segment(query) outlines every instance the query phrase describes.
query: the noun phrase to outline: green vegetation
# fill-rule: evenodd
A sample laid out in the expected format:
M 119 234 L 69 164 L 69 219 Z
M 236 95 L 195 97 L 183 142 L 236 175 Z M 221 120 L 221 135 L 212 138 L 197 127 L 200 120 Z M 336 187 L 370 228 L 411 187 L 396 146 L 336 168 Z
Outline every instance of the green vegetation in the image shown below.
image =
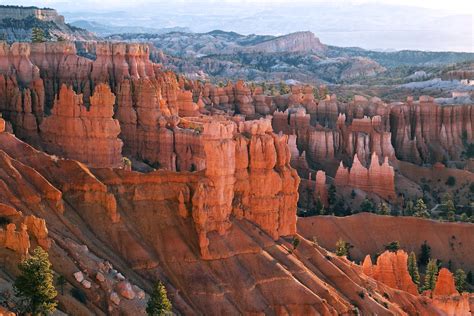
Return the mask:
M 161 281 L 155 285 L 148 301 L 146 309 L 147 315 L 152 316 L 160 316 L 168 314 L 172 310 L 172 305 L 167 296 L 167 292 L 165 287 Z
M 335 188 L 334 184 L 331 184 L 328 190 L 328 201 L 330 205 L 334 205 L 336 201 L 336 186 Z
M 400 249 L 400 245 L 399 241 L 393 241 L 391 242 L 387 245 L 385 245 L 385 250 L 387 250 L 391 252 L 396 252 Z
M 293 250 L 296 250 L 300 243 L 300 239 L 296 236 L 295 236 L 292 241 Z
M 430 259 L 428 263 L 425 276 L 425 280 L 423 288 L 423 290 L 434 290 L 436 284 L 438 272 L 438 267 L 437 260 L 435 259 Z
M 411 278 L 416 285 L 419 286 L 420 282 L 420 277 L 418 269 L 416 256 L 414 252 L 413 251 L 409 254 L 408 261 L 408 271 L 411 277 Z
M 449 176 L 447 180 L 446 181 L 446 185 L 450 186 L 454 186 L 456 183 L 456 178 L 453 176 Z
M 421 250 L 419 260 L 419 264 L 424 266 L 427 265 L 430 259 L 431 255 L 431 247 L 428 245 L 426 239 L 423 244 L 421 246 Z
M 418 199 L 414 208 L 414 212 L 413 216 L 417 217 L 428 218 L 430 217 L 430 215 L 427 209 L 427 207 L 423 200 L 424 199 Z
M 348 242 L 345 241 L 340 238 L 336 243 L 336 250 L 335 252 L 337 256 L 344 256 L 349 257 L 349 250 L 351 246 Z
M 15 295 L 23 299 L 26 307 L 26 312 L 32 313 L 34 315 L 51 313 L 56 309 L 57 303 L 55 299 L 57 292 L 53 284 L 54 279 L 50 261 L 49 262 L 48 253 L 38 246 L 33 252 L 31 257 L 21 262 L 18 267 L 20 271 L 20 274 L 14 283 Z
M 33 29 L 32 27 L 32 32 L 31 39 L 33 43 L 38 43 L 45 42 L 45 36 L 44 32 L 41 28 L 35 27 Z
M 374 210 L 374 206 L 373 202 L 366 198 L 365 198 L 361 204 L 360 206 L 360 210 L 363 212 L 373 212 Z
M 415 208 L 414 204 L 412 200 L 409 200 L 406 204 L 404 210 L 403 209 L 403 214 L 406 216 L 412 216 L 414 213 L 414 208 Z
M 460 293 L 465 291 L 466 289 L 467 282 L 466 281 L 467 277 L 465 272 L 461 269 L 457 269 L 454 274 L 454 277 L 456 288 Z
M 380 215 L 390 215 L 391 210 L 389 206 L 386 203 L 382 202 L 377 206 L 377 208 L 376 213 Z

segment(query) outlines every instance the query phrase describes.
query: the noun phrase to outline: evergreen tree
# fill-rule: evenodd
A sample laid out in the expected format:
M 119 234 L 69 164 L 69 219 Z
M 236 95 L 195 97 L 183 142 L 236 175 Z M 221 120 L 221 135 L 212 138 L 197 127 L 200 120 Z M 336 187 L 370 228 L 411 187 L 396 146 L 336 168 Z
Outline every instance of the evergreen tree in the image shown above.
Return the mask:
M 447 215 L 446 219 L 450 222 L 454 222 L 456 221 L 455 214 L 453 211 L 449 211 L 447 214 Z
M 468 222 L 469 219 L 467 214 L 466 213 L 462 213 L 460 217 L 461 222 Z
M 385 250 L 387 250 L 391 252 L 396 252 L 400 249 L 400 245 L 399 241 L 393 241 L 391 242 L 387 245 L 385 246 Z
M 286 94 L 290 93 L 290 88 L 286 83 L 282 81 L 281 83 L 280 81 L 280 94 L 282 95 L 286 95 Z
M 409 200 L 406 204 L 404 211 L 404 215 L 407 216 L 412 216 L 414 213 L 414 204 L 412 200 Z
M 349 244 L 345 241 L 340 238 L 337 242 L 336 245 L 336 255 L 339 256 L 348 256 L 349 254 Z
M 300 239 L 296 236 L 295 236 L 292 241 L 293 250 L 296 250 L 300 243 Z
M 148 316 L 160 316 L 165 315 L 172 310 L 172 305 L 167 296 L 167 292 L 165 287 L 162 282 L 158 282 L 155 286 L 152 293 L 151 292 L 150 298 L 147 303 L 146 311 Z
M 461 269 L 457 269 L 454 274 L 454 277 L 456 288 L 460 293 L 464 291 L 465 291 L 467 283 L 466 282 L 467 277 L 465 272 Z
M 414 212 L 413 216 L 418 217 L 429 218 L 430 215 L 427 209 L 427 207 L 423 200 L 422 198 L 418 199 L 414 208 Z
M 362 212 L 373 212 L 374 210 L 374 206 L 372 202 L 369 199 L 365 198 L 362 203 L 361 202 L 360 208 Z
M 356 193 L 355 190 L 352 190 L 351 193 L 351 199 L 354 199 L 356 197 Z
M 411 278 L 416 285 L 419 286 L 420 281 L 420 277 L 417 264 L 416 256 L 414 252 L 412 251 L 409 256 L 408 259 L 408 271 L 411 277 Z
M 324 206 L 319 197 L 318 197 L 315 204 L 315 215 L 324 215 L 325 213 Z
M 333 205 L 336 201 L 336 187 L 332 184 L 331 184 L 328 190 L 328 201 L 330 205 Z
M 430 259 L 428 263 L 425 276 L 425 280 L 423 289 L 426 290 L 433 290 L 435 287 L 437 279 L 438 271 L 437 259 Z
M 35 27 L 33 28 L 32 29 L 32 33 L 31 38 L 33 43 L 38 43 L 45 42 L 45 36 L 43 30 L 39 28 Z
M 18 267 L 20 271 L 20 274 L 14 283 L 15 295 L 24 299 L 26 303 L 27 311 L 34 315 L 52 313 L 56 308 L 57 304 L 54 298 L 58 295 L 53 283 L 54 279 L 53 272 L 51 268 L 51 264 L 48 258 L 48 253 L 38 246 L 33 252 L 31 257 L 21 262 Z
M 56 280 L 56 284 L 60 287 L 61 295 L 64 295 L 64 287 L 66 284 L 66 280 L 64 276 L 63 275 L 59 275 Z
M 382 215 L 390 215 L 390 208 L 386 203 L 382 202 L 378 205 L 377 210 L 377 214 Z
M 420 265 L 427 265 L 429 261 L 431 253 L 431 247 L 428 245 L 426 239 L 423 244 L 421 246 L 421 251 L 420 255 L 419 260 Z
M 474 280 L 473 278 L 473 274 L 472 271 L 469 271 L 467 274 L 467 276 L 466 281 L 470 284 L 472 285 Z

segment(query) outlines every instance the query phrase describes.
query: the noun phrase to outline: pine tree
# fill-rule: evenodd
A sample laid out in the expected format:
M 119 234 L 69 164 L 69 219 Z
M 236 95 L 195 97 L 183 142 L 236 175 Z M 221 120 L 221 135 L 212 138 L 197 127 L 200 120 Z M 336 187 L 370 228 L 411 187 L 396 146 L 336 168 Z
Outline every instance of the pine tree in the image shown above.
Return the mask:
M 293 250 L 296 250 L 300 243 L 300 239 L 296 236 L 295 236 L 292 241 Z
M 438 268 L 437 261 L 436 259 L 430 259 L 428 263 L 425 276 L 425 280 L 423 289 L 426 290 L 434 290 L 436 284 L 438 272 Z
M 336 201 L 336 187 L 332 184 L 331 184 L 328 190 L 328 201 L 330 205 L 333 205 Z
M 45 36 L 43 30 L 39 28 L 35 27 L 33 28 L 32 29 L 32 36 L 31 34 L 32 42 L 34 43 L 38 43 L 45 42 Z
M 412 216 L 414 213 L 414 205 L 413 201 L 409 200 L 406 205 L 404 211 L 404 215 L 407 216 Z
M 349 248 L 348 243 L 340 238 L 337 242 L 336 245 L 336 255 L 339 256 L 348 256 L 348 252 Z
M 390 208 L 386 203 L 382 202 L 378 205 L 377 212 L 377 214 L 382 215 L 389 215 L 390 213 Z
M 325 212 L 323 203 L 322 202 L 320 198 L 318 197 L 315 204 L 315 215 L 324 215 Z
M 372 202 L 369 199 L 365 198 L 362 203 L 361 202 L 360 208 L 362 212 L 373 212 L 374 210 L 374 206 Z
M 461 269 L 457 269 L 455 272 L 454 277 L 456 288 L 460 293 L 464 291 L 465 291 L 467 283 L 466 281 L 467 277 L 465 272 Z
M 160 316 L 165 315 L 172 310 L 172 305 L 167 296 L 167 292 L 165 287 L 161 281 L 155 285 L 152 294 L 151 292 L 150 298 L 147 303 L 146 311 L 148 316 Z
M 414 252 L 412 251 L 409 256 L 408 259 L 408 271 L 414 283 L 418 286 L 420 282 L 420 277 L 417 264 L 416 256 Z
M 18 267 L 21 273 L 15 281 L 14 286 L 16 296 L 24 299 L 28 310 L 25 312 L 30 312 L 34 315 L 41 314 L 46 314 L 52 312 L 56 309 L 57 303 L 54 299 L 58 295 L 53 283 L 54 279 L 53 272 L 51 268 L 51 264 L 48 258 L 48 253 L 38 246 L 33 252 L 31 257 L 21 262 Z
M 421 246 L 421 251 L 419 259 L 419 264 L 422 265 L 427 265 L 429 261 L 431 253 L 431 247 L 428 245 L 426 239 L 423 244 Z
M 391 242 L 387 245 L 385 246 L 385 250 L 387 250 L 391 252 L 396 252 L 400 249 L 400 245 L 399 241 L 393 241 Z
M 427 209 L 427 207 L 423 200 L 424 199 L 418 199 L 414 208 L 414 212 L 413 216 L 418 217 L 429 218 L 430 215 Z

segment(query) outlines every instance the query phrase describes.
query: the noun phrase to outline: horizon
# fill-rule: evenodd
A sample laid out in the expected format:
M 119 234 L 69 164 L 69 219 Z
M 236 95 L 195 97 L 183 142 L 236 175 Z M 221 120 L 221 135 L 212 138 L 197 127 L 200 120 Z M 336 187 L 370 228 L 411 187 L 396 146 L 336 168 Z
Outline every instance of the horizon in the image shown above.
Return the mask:
M 372 0 L 314 1 L 300 0 L 292 1 L 282 0 L 278 1 L 262 0 L 244 1 L 228 0 L 224 1 L 206 0 L 195 1 L 181 0 L 166 4 L 162 1 L 146 0 L 131 1 L 95 0 L 86 0 L 80 3 L 69 0 L 50 0 L 44 1 L 20 0 L 13 3 L 1 3 L 5 5 L 13 5 L 47 7 L 57 10 L 59 14 L 64 15 L 67 23 L 82 21 L 94 22 L 108 26 L 135 27 L 158 29 L 178 27 L 186 28 L 195 33 L 205 33 L 215 30 L 219 30 L 247 35 L 251 34 L 280 36 L 301 31 L 311 31 L 326 45 L 345 47 L 358 47 L 370 50 L 387 51 L 413 50 L 430 51 L 474 52 L 473 34 L 474 30 L 474 5 L 471 1 L 459 0 L 451 1 L 448 9 L 444 1 Z

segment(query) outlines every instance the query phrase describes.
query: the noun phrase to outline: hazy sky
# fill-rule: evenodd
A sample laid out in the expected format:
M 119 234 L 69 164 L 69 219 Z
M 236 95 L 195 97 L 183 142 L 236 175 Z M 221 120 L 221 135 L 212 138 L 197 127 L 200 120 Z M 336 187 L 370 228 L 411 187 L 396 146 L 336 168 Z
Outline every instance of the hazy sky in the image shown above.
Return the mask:
M 174 27 L 185 27 L 194 32 L 207 32 L 218 29 L 226 31 L 233 31 L 243 34 L 261 34 L 280 35 L 298 31 L 312 31 L 326 44 L 341 46 L 355 46 L 373 49 L 402 49 L 467 51 L 474 52 L 474 0 L 289 0 L 58 0 L 0 0 L 0 4 L 30 5 L 55 8 L 66 17 L 66 22 L 85 20 L 110 25 L 130 27 L 134 26 L 159 28 Z
M 196 1 L 190 0 L 171 0 L 174 3 L 181 3 L 189 5 L 197 2 L 212 3 L 217 5 L 225 3 L 238 3 L 268 5 L 274 5 L 278 3 L 287 3 L 304 2 L 311 4 L 325 2 L 345 4 L 364 4 L 368 3 L 377 4 L 388 4 L 414 6 L 435 9 L 440 9 L 453 12 L 454 11 L 462 13 L 469 13 L 473 14 L 474 10 L 474 1 L 470 0 L 378 0 L 335 0 L 331 1 L 323 0 L 200 0 Z M 100 9 L 123 8 L 137 6 L 142 6 L 148 4 L 169 4 L 170 0 L 80 0 L 44 0 L 40 1 L 30 0 L 20 0 L 10 1 L 0 0 L 0 3 L 5 4 L 31 5 L 56 7 L 64 9 L 68 7 L 71 9 L 78 9 L 93 5 Z

